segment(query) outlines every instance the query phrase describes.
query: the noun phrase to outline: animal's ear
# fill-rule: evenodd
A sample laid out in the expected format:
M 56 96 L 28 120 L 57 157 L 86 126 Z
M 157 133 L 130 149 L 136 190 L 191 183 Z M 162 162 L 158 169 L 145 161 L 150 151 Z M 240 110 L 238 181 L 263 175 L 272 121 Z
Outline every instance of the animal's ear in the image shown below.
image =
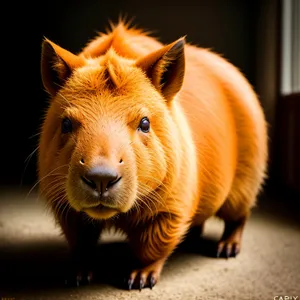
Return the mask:
M 141 68 L 147 75 L 151 81 L 158 91 L 160 91 L 164 98 L 168 101 L 172 100 L 175 95 L 179 92 L 182 86 L 183 82 L 185 67 L 185 59 L 184 52 L 185 38 L 183 37 L 172 43 L 168 45 L 137 60 L 136 66 Z
M 69 77 L 74 69 L 83 65 L 83 59 L 80 57 L 62 48 L 51 41 L 47 39 L 45 39 L 42 44 L 41 63 L 41 71 L 42 81 L 45 88 L 53 97 L 60 88 Z

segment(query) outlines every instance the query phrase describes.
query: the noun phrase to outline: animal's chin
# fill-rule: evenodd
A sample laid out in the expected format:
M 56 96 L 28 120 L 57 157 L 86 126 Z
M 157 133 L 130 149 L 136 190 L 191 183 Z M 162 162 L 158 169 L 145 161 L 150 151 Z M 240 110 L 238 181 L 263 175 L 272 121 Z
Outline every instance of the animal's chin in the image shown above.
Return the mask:
M 94 207 L 84 208 L 82 209 L 86 214 L 95 219 L 106 219 L 110 218 L 119 213 L 121 212 L 115 208 L 108 207 L 101 204 L 98 204 L 100 205 Z

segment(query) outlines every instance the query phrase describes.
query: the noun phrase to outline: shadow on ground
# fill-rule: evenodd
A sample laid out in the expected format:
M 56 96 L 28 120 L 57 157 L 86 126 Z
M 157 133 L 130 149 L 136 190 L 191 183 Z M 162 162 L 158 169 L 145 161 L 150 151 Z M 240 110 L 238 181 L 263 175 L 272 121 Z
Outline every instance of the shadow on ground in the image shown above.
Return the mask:
M 67 246 L 62 241 L 46 241 L 42 240 L 34 241 L 15 246 L 0 247 L 0 266 L 1 266 L 0 279 L 1 285 L 6 293 L 27 292 L 33 291 L 37 292 L 63 288 L 68 289 L 65 285 L 65 273 L 68 267 L 67 263 L 69 258 Z M 100 243 L 97 250 L 97 259 L 94 264 L 94 279 L 92 284 L 103 284 L 112 286 L 121 289 L 126 289 L 125 280 L 129 273 L 137 264 L 128 245 L 125 241 L 120 242 Z M 181 244 L 169 260 L 168 264 L 180 264 L 181 258 L 191 253 L 204 256 L 215 257 L 216 240 L 212 238 L 200 238 L 196 240 L 192 237 L 188 237 L 185 242 Z

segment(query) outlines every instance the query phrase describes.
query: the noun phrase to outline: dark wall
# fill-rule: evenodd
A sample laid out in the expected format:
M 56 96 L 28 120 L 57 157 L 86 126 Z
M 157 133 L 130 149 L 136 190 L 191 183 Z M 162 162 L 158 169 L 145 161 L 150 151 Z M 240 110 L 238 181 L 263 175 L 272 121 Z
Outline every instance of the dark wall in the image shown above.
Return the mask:
M 35 150 L 38 142 L 38 133 L 44 111 L 47 105 L 47 96 L 42 87 L 40 75 L 40 59 L 41 43 L 44 36 L 52 40 L 70 51 L 77 52 L 94 36 L 96 32 L 105 30 L 108 20 L 116 21 L 120 13 L 135 18 L 133 23 L 147 29 L 153 30 L 155 36 L 159 37 L 162 42 L 167 43 L 187 34 L 187 41 L 203 47 L 209 47 L 222 54 L 242 70 L 255 87 L 256 23 L 260 10 L 260 1 L 226 0 L 209 0 L 159 1 L 155 0 L 147 1 L 103 1 L 99 0 L 81 1 L 53 1 L 41 1 L 33 4 L 29 1 L 18 3 L 11 1 L 2 12 L 2 17 L 8 18 L 2 26 L 2 68 L 6 77 L 2 82 L 3 92 L 2 98 L 1 137 L 1 184 L 20 185 L 21 181 L 27 185 L 32 185 L 36 180 L 36 161 L 37 155 L 33 154 L 24 174 L 26 157 Z

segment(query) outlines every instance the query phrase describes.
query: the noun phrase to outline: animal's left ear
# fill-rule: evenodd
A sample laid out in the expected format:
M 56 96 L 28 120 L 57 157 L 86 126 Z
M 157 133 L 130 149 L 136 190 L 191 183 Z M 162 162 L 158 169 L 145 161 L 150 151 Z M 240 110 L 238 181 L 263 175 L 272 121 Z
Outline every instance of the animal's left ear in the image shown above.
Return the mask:
M 172 43 L 168 45 L 137 60 L 136 66 L 141 68 L 147 75 L 153 84 L 156 88 L 164 97 L 168 101 L 172 100 L 175 95 L 179 92 L 182 86 L 183 82 L 185 67 L 185 59 L 184 52 L 185 38 L 183 37 Z

